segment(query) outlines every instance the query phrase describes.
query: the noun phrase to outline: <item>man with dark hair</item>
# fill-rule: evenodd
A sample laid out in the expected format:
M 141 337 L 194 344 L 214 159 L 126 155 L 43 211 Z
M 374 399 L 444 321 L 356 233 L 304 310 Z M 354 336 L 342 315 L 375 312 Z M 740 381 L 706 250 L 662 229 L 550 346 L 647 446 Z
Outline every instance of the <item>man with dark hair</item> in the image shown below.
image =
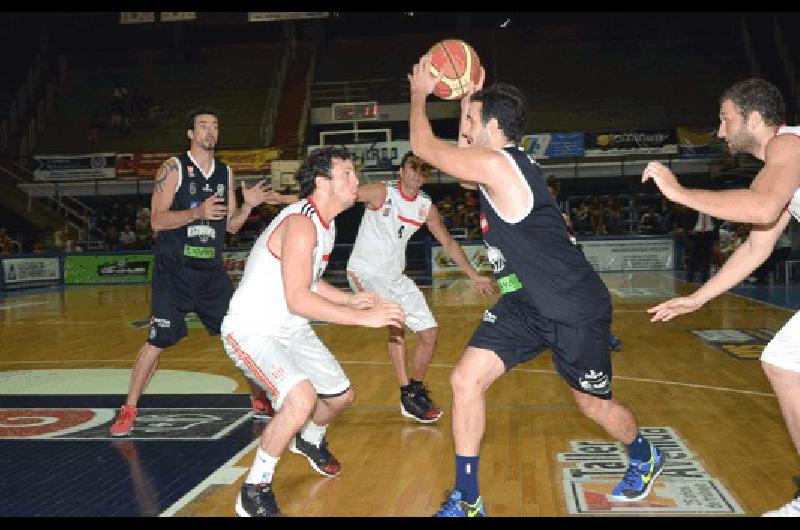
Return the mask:
M 406 248 L 411 237 L 424 224 L 441 244 L 447 256 L 455 262 L 483 295 L 497 291 L 492 280 L 479 274 L 470 263 L 460 246 L 449 233 L 438 210 L 429 197 L 421 188 L 429 178 L 431 167 L 409 151 L 401 159 L 400 180 L 359 186 L 356 200 L 365 203 L 366 207 L 354 246 L 347 265 L 347 276 L 351 289 L 355 292 L 372 291 L 384 298 L 400 304 L 406 316 L 406 324 L 417 336 L 412 368 L 412 378 L 407 375 L 405 329 L 401 327 L 389 327 L 389 353 L 400 387 L 400 413 L 421 423 L 432 423 L 438 420 L 444 412 L 432 400 L 423 380 L 434 353 L 438 336 L 438 325 L 425 300 L 424 296 L 414 282 L 403 273 L 406 263 Z M 297 200 L 296 196 L 280 196 L 270 192 L 267 202 L 286 203 Z
M 720 126 L 717 135 L 725 140 L 731 153 L 748 153 L 763 161 L 765 165 L 753 180 L 749 188 L 717 191 L 684 188 L 667 166 L 651 161 L 643 172 L 642 183 L 652 179 L 668 199 L 716 218 L 753 225 L 747 240 L 731 255 L 717 274 L 691 295 L 672 299 L 647 310 L 653 314 L 652 321 L 668 321 L 680 315 L 697 310 L 710 300 L 730 289 L 746 278 L 769 257 L 777 241 L 793 216 L 800 220 L 800 127 L 784 126 L 784 98 L 775 86 L 763 79 L 752 78 L 736 83 L 724 92 L 720 100 Z M 796 313 L 765 347 L 761 357 L 762 367 L 775 392 L 790 435 L 800 453 L 800 313 Z M 794 499 L 782 507 L 764 514 L 768 516 L 800 517 L 800 489 Z
M 455 443 L 456 483 L 436 515 L 457 517 L 485 515 L 484 505 L 478 490 L 478 455 L 485 422 L 485 393 L 492 383 L 514 366 L 530 360 L 550 347 L 558 373 L 570 386 L 580 411 L 605 429 L 611 436 L 627 445 L 630 464 L 622 482 L 612 492 L 612 500 L 637 501 L 646 497 L 664 466 L 665 455 L 642 437 L 631 410 L 611 396 L 611 363 L 609 341 L 612 310 L 609 292 L 580 250 L 570 241 L 566 225 L 548 189 L 540 167 L 515 145 L 525 125 L 526 109 L 524 100 L 514 88 L 497 84 L 482 91 L 484 71 L 477 87 L 470 86 L 462 102 L 461 134 L 458 147 L 435 137 L 425 113 L 425 100 L 439 80 L 430 74 L 430 56 L 426 55 L 414 67 L 409 77 L 411 94 L 410 131 L 412 150 L 423 159 L 460 180 L 475 182 L 480 189 L 481 225 L 489 259 L 502 294 L 497 304 L 487 311 L 450 377 L 453 391 L 453 431 Z
M 263 432 L 252 468 L 237 498 L 236 511 L 241 516 L 274 516 L 280 514 L 271 485 L 277 462 L 287 448 L 306 457 L 313 468 L 323 476 L 336 477 L 342 467 L 328 449 L 325 434 L 329 423 L 355 400 L 350 382 L 337 360 L 319 339 L 310 326 L 311 319 L 337 324 L 373 327 L 404 325 L 404 313 L 398 305 L 383 300 L 374 293 L 350 294 L 335 288 L 322 279 L 335 239 L 334 217 L 354 204 L 358 182 L 350 155 L 345 149 L 329 147 L 312 152 L 297 173 L 301 199 L 283 209 L 254 243 L 240 283 L 232 298 L 222 326 L 223 341 L 226 352 L 241 370 L 269 390 L 276 413 Z
M 226 232 L 236 233 L 244 223 L 252 208 L 264 202 L 266 195 L 265 181 L 261 181 L 249 189 L 242 181 L 243 205 L 237 209 L 232 169 L 213 156 L 218 139 L 218 118 L 212 110 L 198 109 L 189 115 L 187 134 L 191 148 L 185 153 L 165 161 L 156 174 L 152 195 L 150 220 L 154 231 L 158 231 L 152 279 L 151 318 L 148 338 L 140 350 L 132 372 L 127 399 L 111 429 L 112 437 L 130 435 L 137 415 L 137 401 L 156 371 L 159 357 L 162 350 L 175 344 L 188 334 L 184 316 L 190 311 L 195 311 L 210 335 L 217 335 L 233 289 L 221 258 Z M 254 393 L 258 389 L 251 383 Z

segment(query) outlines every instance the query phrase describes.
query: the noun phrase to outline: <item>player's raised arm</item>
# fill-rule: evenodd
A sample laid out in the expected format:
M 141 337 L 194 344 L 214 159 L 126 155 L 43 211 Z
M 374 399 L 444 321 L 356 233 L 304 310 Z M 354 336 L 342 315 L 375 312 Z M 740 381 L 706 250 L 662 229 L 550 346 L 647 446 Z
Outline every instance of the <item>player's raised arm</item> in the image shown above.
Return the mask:
M 435 137 L 425 111 L 426 98 L 433 90 L 440 77 L 434 77 L 430 72 L 431 57 L 425 54 L 414 67 L 409 77 L 411 96 L 410 123 L 410 135 L 412 150 L 419 156 L 441 170 L 459 179 L 484 185 L 490 188 L 495 188 L 513 168 L 503 155 L 488 147 L 476 146 L 474 141 L 467 141 L 469 147 L 458 147 Z M 470 110 L 463 120 L 470 131 L 475 123 L 480 123 L 481 118 L 476 105 L 470 105 Z M 491 118 L 486 126 L 497 129 L 498 125 L 496 118 Z
M 358 186 L 357 196 L 356 200 L 360 202 L 364 202 L 367 207 L 375 210 L 384 204 L 387 194 L 386 185 L 385 181 L 380 183 L 372 183 Z

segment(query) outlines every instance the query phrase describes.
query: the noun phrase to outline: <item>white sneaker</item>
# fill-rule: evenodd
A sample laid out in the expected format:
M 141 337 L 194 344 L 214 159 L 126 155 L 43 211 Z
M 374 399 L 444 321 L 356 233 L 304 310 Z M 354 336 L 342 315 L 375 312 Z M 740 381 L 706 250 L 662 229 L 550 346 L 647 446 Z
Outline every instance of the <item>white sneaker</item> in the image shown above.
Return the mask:
M 800 496 L 782 507 L 776 510 L 769 511 L 763 514 L 762 513 L 762 517 L 800 517 Z

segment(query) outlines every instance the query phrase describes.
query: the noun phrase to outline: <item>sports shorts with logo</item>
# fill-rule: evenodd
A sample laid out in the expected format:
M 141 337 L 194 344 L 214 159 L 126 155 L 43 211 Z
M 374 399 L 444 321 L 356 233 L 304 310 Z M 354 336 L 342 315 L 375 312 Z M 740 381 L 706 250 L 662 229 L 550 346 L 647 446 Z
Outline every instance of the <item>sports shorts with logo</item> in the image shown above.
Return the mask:
M 222 325 L 222 338 L 225 351 L 246 376 L 257 383 L 267 391 L 276 410 L 281 407 L 286 396 L 297 383 L 306 379 L 312 384 L 320 398 L 331 398 L 344 394 L 350 387 L 350 382 L 341 366 L 334 356 L 320 340 L 308 324 L 293 330 L 281 330 L 263 331 L 251 325 L 244 325 L 235 318 L 227 316 Z
M 172 260 L 163 256 L 155 255 L 151 285 L 151 314 L 150 331 L 147 341 L 151 345 L 161 348 L 166 348 L 176 343 L 188 334 L 184 316 L 189 312 L 195 312 L 210 335 L 218 335 L 231 297 L 233 293 L 232 285 L 222 262 L 204 264 L 201 268 L 193 267 L 183 261 Z
M 577 326 L 572 326 L 543 317 L 527 299 L 525 291 L 521 290 L 503 295 L 495 306 L 485 312 L 482 321 L 469 341 L 468 346 L 494 351 L 503 362 L 507 371 L 517 365 L 531 360 L 550 347 L 557 372 L 574 389 L 602 399 L 612 399 L 611 385 L 612 371 L 609 346 L 611 318 L 611 304 L 597 318 Z
M 766 346 L 760 358 L 762 362 L 768 363 L 783 369 L 800 373 L 800 312 L 798 312 L 784 325 Z
M 394 276 L 384 276 L 362 271 L 347 270 L 347 275 L 350 286 L 354 293 L 367 291 L 376 293 L 382 298 L 396 303 L 401 306 L 406 316 L 406 324 L 414 333 L 427 329 L 437 327 L 436 321 L 422 293 L 413 280 L 404 275 Z

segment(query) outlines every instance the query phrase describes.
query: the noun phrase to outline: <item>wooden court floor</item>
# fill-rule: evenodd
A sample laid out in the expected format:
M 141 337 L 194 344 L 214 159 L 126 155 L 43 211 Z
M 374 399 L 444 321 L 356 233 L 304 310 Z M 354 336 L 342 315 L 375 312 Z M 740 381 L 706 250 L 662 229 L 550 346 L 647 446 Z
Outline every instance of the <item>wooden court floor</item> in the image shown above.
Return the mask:
M 487 422 L 480 460 L 481 491 L 490 516 L 560 516 L 601 513 L 659 514 L 680 513 L 757 515 L 786 503 L 794 492 L 792 475 L 800 474 L 800 461 L 784 426 L 777 402 L 757 360 L 758 341 L 785 324 L 793 311 L 726 293 L 696 313 L 667 323 L 651 324 L 645 309 L 670 295 L 691 290 L 683 283 L 663 273 L 618 273 L 603 276 L 614 297 L 613 331 L 625 343 L 622 351 L 614 353 L 613 394 L 632 408 L 639 422 L 674 450 L 673 466 L 656 487 L 649 501 L 632 507 L 609 504 L 603 497 L 623 475 L 619 449 L 602 430 L 578 413 L 566 384 L 558 378 L 548 352 L 503 376 L 487 393 Z M 287 452 L 278 465 L 273 485 L 281 511 L 290 516 L 430 516 L 454 481 L 449 376 L 475 326 L 494 299 L 481 298 L 463 278 L 424 290 L 440 326 L 440 340 L 426 380 L 433 397 L 446 411 L 438 424 L 420 425 L 399 415 L 399 390 L 387 356 L 386 331 L 327 325 L 315 327 L 320 337 L 340 359 L 353 384 L 357 401 L 328 428 L 329 447 L 344 466 L 340 479 L 325 479 L 316 474 L 304 459 Z M 148 330 L 130 324 L 148 320 L 150 286 L 77 287 L 0 300 L 0 376 L 23 371 L 129 369 Z M 178 501 L 159 508 L 158 514 L 181 516 L 232 516 L 236 495 L 255 454 L 254 440 Z M 246 381 L 224 353 L 218 337 L 209 337 L 203 329 L 191 329 L 188 337 L 161 356 L 159 369 L 222 376 L 233 380 L 232 393 L 247 393 Z M 704 340 L 692 330 L 706 330 L 706 336 L 721 336 L 723 341 Z M 126 383 L 116 390 L 121 405 L 128 387 Z M 750 329 L 753 342 L 740 338 Z M 0 394 L 14 392 L 0 385 Z

